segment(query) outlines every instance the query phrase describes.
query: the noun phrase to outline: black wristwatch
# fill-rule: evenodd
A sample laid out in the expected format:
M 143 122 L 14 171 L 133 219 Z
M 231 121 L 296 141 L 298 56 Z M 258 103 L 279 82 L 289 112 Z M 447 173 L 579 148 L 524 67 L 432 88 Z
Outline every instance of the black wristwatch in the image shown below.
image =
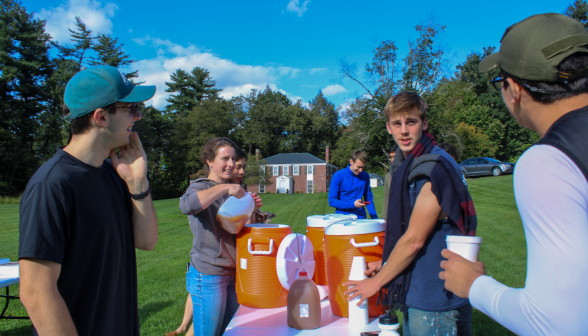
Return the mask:
M 150 183 L 148 188 L 145 192 L 138 194 L 131 194 L 131 198 L 134 200 L 139 200 L 143 199 L 149 195 L 150 195 L 151 191 L 151 190 Z

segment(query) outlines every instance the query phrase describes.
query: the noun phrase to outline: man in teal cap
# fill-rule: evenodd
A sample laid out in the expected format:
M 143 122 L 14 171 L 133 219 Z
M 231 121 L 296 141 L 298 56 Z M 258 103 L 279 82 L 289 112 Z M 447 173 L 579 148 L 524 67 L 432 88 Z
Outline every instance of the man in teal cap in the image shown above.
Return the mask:
M 142 118 L 136 104 L 151 98 L 155 93 L 155 86 L 134 86 L 114 67 L 98 66 L 85 69 L 75 75 L 67 84 L 64 97 L 64 109 L 71 121 L 72 139 L 66 147 L 57 149 L 55 156 L 40 167 L 30 180 L 21 198 L 19 250 L 20 272 L 20 297 L 36 329 L 34 335 L 139 335 L 139 326 L 137 298 L 137 279 L 135 249 L 152 250 L 157 242 L 157 220 L 147 178 L 147 158 L 137 133 L 132 131 L 133 124 Z
M 588 308 L 588 208 L 588 148 L 585 143 L 588 126 L 588 33 L 582 24 L 564 15 L 550 13 L 532 16 L 508 28 L 502 37 L 500 51 L 487 57 L 479 66 L 482 73 L 500 68 L 500 76 L 491 81 L 501 93 L 506 106 L 520 125 L 537 132 L 543 139 L 528 149 L 518 160 L 514 175 L 514 187 L 516 203 L 524 226 L 527 245 L 527 276 L 524 288 L 510 288 L 485 275 L 484 264 L 470 262 L 446 249 L 441 253 L 447 260 L 441 262 L 442 271 L 439 275 L 448 290 L 461 297 L 469 297 L 472 305 L 518 335 L 587 335 L 588 321 L 584 316 Z M 482 243 L 482 255 L 487 256 Z

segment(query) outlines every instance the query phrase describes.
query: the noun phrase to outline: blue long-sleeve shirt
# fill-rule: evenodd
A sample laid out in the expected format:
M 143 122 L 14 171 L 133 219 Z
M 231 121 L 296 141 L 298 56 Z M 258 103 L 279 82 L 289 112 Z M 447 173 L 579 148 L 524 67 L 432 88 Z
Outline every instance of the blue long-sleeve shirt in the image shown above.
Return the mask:
M 369 173 L 363 172 L 356 176 L 347 165 L 348 168 L 337 171 L 332 177 L 329 190 L 329 206 L 336 208 L 336 213 L 347 214 L 354 214 L 361 218 L 366 218 L 366 213 L 365 208 L 367 208 L 371 218 L 374 219 L 378 218 L 373 202 L 373 196 L 371 190 Z M 355 208 L 354 202 L 359 199 L 372 202 L 365 207 Z

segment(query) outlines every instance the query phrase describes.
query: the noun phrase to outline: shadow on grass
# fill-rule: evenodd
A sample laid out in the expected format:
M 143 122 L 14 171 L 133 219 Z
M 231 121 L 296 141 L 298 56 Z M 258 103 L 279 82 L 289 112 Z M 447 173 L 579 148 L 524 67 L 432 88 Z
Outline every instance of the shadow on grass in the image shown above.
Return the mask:
M 483 313 L 476 309 L 473 310 L 472 328 L 471 326 L 472 335 L 496 336 L 501 335 L 515 335 L 507 329 Z
M 169 300 L 165 301 L 162 301 L 152 302 L 144 306 L 139 308 L 139 313 L 140 325 L 144 325 L 143 324 L 150 316 L 166 309 L 171 306 L 173 301 Z
M 8 329 L 3 329 L 1 334 L 4 336 L 28 336 L 32 335 L 32 324 L 28 324 L 30 325 L 22 326 L 16 326 L 12 328 Z M 0 321 L 0 324 L 4 322 L 6 321 Z

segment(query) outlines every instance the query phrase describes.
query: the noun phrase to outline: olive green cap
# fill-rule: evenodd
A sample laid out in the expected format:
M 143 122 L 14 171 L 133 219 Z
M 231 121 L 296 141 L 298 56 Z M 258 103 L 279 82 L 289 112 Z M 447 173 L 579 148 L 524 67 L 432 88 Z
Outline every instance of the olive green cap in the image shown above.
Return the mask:
M 506 72 L 518 78 L 535 81 L 567 83 L 578 78 L 588 75 L 588 68 L 579 70 L 574 73 L 558 72 L 557 67 L 563 59 L 577 52 L 588 53 L 588 32 L 583 25 L 571 18 L 564 15 L 553 13 L 546 13 L 532 16 L 507 28 L 502 38 L 499 52 L 487 56 L 479 65 L 480 71 L 485 73 L 499 67 Z

